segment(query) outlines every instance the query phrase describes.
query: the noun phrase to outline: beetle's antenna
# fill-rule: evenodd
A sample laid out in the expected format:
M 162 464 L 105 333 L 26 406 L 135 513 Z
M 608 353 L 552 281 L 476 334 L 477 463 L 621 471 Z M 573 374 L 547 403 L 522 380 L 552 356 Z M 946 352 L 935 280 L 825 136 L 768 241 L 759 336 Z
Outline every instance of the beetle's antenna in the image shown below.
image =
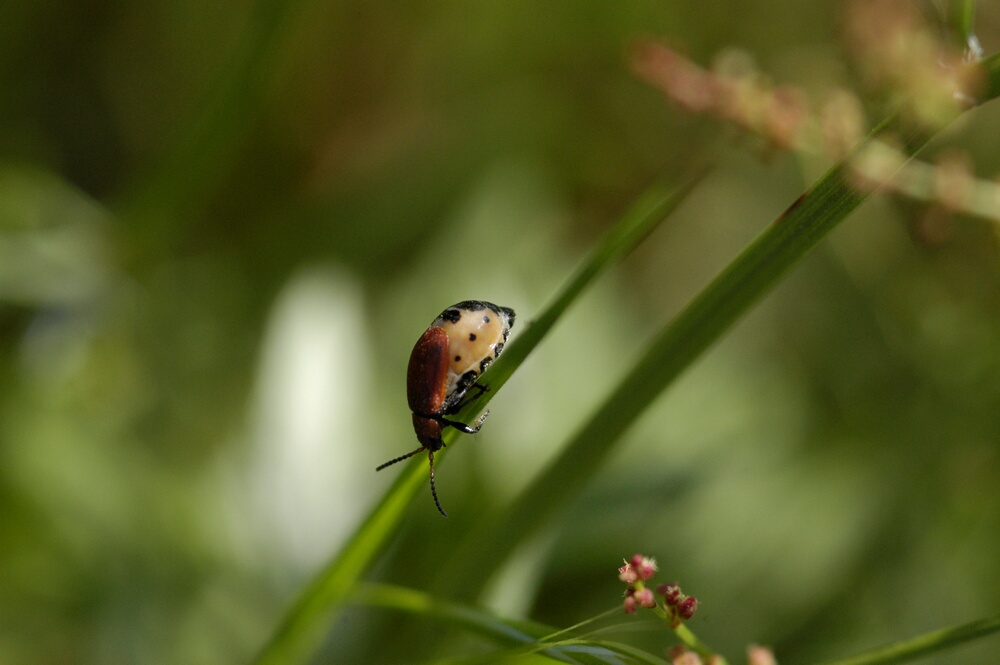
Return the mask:
M 435 504 L 441 515 L 447 518 L 448 516 L 440 504 L 436 491 L 435 483 L 433 455 L 433 451 L 428 451 L 430 467 L 430 482 L 432 494 Z
M 426 449 L 423 446 L 411 452 L 386 462 L 380 465 L 376 469 L 377 472 L 391 465 L 409 458 Z

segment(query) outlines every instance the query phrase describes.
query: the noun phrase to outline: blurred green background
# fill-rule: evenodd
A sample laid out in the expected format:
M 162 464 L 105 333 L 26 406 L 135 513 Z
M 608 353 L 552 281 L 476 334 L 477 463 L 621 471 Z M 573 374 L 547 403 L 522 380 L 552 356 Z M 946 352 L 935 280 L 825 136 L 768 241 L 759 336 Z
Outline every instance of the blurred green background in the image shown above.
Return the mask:
M 830 87 L 858 87 L 839 35 L 840 2 L 415 2 L 390 4 L 318 1 L 116 3 L 7 0 L 0 10 L 0 663 L 217 663 L 246 661 L 268 637 L 296 591 L 337 549 L 394 478 L 374 465 L 415 447 L 403 384 L 411 345 L 443 307 L 467 298 L 487 299 L 516 309 L 515 337 L 547 301 L 599 235 L 645 186 L 721 149 L 720 166 L 668 223 L 579 303 L 500 393 L 481 436 L 463 439 L 438 471 L 438 490 L 451 518 L 440 519 L 427 491 L 370 577 L 425 589 L 480 513 L 511 498 L 559 448 L 637 358 L 647 339 L 827 166 L 820 159 L 778 154 L 760 161 L 724 126 L 679 112 L 628 72 L 628 48 L 641 37 L 665 38 L 705 65 L 722 49 L 745 48 L 762 70 L 819 98 Z M 996 612 L 1000 595 L 1000 267 L 996 227 L 981 220 L 937 217 L 912 203 L 884 197 L 867 203 L 635 424 L 613 464 L 497 577 L 483 602 L 500 611 L 565 627 L 621 603 L 616 567 L 636 550 L 659 558 L 662 581 L 676 580 L 703 604 L 691 627 L 736 662 L 748 642 L 771 644 L 785 663 L 824 659 Z M 451 628 L 373 610 L 351 610 L 334 625 L 317 662 L 405 662 L 486 648 Z M 925 156 L 959 148 L 986 178 L 1000 171 L 1000 109 L 987 104 L 948 130 Z M 638 618 L 616 636 L 662 654 L 670 635 Z M 987 53 L 1000 49 L 1000 9 L 984 2 L 976 26 Z M 999 662 L 995 638 L 930 662 Z

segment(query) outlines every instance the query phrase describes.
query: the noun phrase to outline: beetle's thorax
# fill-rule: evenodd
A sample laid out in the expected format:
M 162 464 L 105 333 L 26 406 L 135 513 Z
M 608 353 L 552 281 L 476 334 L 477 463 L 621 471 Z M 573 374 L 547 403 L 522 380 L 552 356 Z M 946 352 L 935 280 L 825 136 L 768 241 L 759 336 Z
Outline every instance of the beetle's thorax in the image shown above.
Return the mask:
M 442 432 L 443 426 L 439 421 L 432 417 L 414 413 L 412 417 L 413 426 L 419 442 L 427 449 L 434 452 L 440 449 L 444 446 L 442 439 Z

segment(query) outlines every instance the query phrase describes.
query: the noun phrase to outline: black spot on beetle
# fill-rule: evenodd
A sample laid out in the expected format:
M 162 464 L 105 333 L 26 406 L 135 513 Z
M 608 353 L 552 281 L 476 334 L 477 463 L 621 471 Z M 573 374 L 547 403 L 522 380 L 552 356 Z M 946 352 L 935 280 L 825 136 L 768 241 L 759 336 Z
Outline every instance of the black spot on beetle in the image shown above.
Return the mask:
M 461 311 L 458 309 L 453 307 L 448 309 L 441 313 L 439 318 L 445 321 L 453 323 L 457 323 L 462 315 Z
M 460 302 L 452 306 L 453 308 L 471 311 L 479 311 L 484 309 L 491 304 L 481 301 L 469 300 Z
M 469 337 L 469 341 L 475 341 L 477 338 L 476 334 L 474 333 L 470 333 Z
M 485 324 L 490 322 L 490 318 L 488 316 L 484 316 L 483 320 Z
M 462 357 L 460 355 L 456 355 L 454 359 L 456 362 L 461 361 Z
M 505 345 L 502 342 L 495 345 L 494 350 L 494 357 L 498 357 L 502 351 Z M 506 335 L 505 338 L 506 340 Z
M 480 373 L 485 372 L 492 362 L 494 358 L 491 356 L 486 356 L 480 363 Z

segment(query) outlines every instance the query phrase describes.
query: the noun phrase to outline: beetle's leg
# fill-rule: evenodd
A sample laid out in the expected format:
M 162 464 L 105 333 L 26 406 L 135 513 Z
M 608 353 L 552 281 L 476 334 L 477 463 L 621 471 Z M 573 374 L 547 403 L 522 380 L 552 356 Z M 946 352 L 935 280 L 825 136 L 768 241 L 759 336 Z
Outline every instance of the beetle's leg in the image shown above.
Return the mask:
M 491 389 L 488 385 L 481 384 L 477 382 L 470 387 L 469 390 L 475 390 L 477 391 L 476 395 L 469 397 L 471 398 L 477 398 Z
M 445 426 L 449 426 L 468 434 L 474 434 L 479 432 L 483 424 L 490 412 L 487 410 L 478 418 L 473 426 L 467 425 L 463 423 L 443 418 L 437 418 L 438 422 Z
M 459 402 L 449 407 L 446 412 L 450 414 L 456 413 L 470 403 L 482 395 L 490 390 L 489 386 L 476 383 L 469 387 L 468 391 Z M 475 389 L 476 394 L 468 394 Z

